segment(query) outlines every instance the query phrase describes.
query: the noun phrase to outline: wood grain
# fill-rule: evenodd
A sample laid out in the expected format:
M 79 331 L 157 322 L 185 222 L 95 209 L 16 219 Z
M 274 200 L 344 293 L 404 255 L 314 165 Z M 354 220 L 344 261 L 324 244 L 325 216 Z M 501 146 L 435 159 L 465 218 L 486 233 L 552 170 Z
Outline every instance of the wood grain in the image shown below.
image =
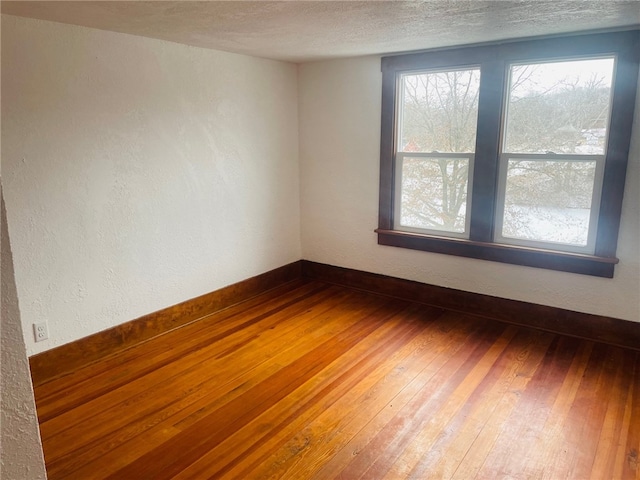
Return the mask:
M 33 356 L 30 361 L 33 383 L 37 386 L 45 384 L 53 378 L 60 377 L 85 365 L 126 349 L 211 314 L 239 303 L 249 301 L 255 296 L 272 289 L 273 295 L 279 296 L 277 287 L 306 277 L 443 308 L 552 332 L 625 347 L 640 350 L 640 323 L 627 321 L 599 315 L 593 315 L 462 291 L 339 267 L 302 260 L 258 276 L 128 322 L 110 329 Z M 165 359 L 169 363 L 173 357 L 171 352 L 166 352 Z M 64 391 L 65 383 L 55 382 L 56 386 Z
M 134 345 L 215 312 L 248 299 L 284 283 L 300 278 L 300 262 L 298 261 L 212 292 L 166 308 L 120 325 L 30 357 L 31 374 L 34 385 L 39 385 L 84 365 Z
M 605 316 L 582 313 L 558 308 L 474 293 L 345 268 L 303 260 L 302 265 L 303 276 L 314 279 L 425 304 L 489 318 L 500 321 L 594 341 L 640 350 L 640 323 L 623 320 Z
M 640 352 L 509 324 L 446 309 L 302 278 L 79 368 L 34 388 L 49 479 L 137 479 L 266 478 L 277 479 L 526 478 L 640 478 L 638 454 L 640 435 Z

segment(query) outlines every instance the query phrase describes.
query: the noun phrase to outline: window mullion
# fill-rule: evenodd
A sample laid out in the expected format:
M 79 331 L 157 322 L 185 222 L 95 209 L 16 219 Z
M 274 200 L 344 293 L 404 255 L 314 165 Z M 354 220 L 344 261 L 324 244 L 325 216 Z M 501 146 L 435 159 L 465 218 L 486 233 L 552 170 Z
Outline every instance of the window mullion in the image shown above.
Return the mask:
M 479 99 L 475 158 L 475 165 L 473 177 L 470 232 L 470 240 L 482 242 L 491 242 L 493 237 L 493 231 L 497 185 L 499 144 L 502 120 L 503 98 L 505 90 L 505 62 L 496 60 L 481 63 L 481 75 Z

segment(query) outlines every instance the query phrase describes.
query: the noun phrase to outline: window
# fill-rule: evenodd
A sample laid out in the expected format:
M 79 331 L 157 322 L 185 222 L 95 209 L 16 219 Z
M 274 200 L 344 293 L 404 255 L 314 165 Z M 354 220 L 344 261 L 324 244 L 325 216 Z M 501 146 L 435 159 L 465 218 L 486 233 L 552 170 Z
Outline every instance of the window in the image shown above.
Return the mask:
M 398 230 L 418 232 L 445 232 L 450 236 L 468 238 L 470 181 L 473 169 L 473 160 L 476 141 L 476 127 L 480 78 L 480 68 L 461 70 L 446 70 L 401 74 L 399 78 L 398 127 L 398 146 L 396 153 L 395 219 L 398 219 Z
M 481 46 L 470 46 L 382 58 L 383 80 L 380 197 L 378 240 L 380 244 L 607 277 L 612 277 L 617 259 L 615 255 L 637 83 L 640 30 L 528 40 Z

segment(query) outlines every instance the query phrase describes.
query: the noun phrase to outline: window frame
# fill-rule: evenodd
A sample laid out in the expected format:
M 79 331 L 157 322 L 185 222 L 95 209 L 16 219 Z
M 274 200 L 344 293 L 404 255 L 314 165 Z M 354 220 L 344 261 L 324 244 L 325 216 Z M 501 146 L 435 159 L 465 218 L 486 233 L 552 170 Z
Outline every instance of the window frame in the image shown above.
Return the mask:
M 448 48 L 383 57 L 381 61 L 382 77 L 379 220 L 377 231 L 378 244 L 528 266 L 612 278 L 617 263 L 616 252 L 633 119 L 640 58 L 640 29 L 622 31 L 536 38 Z M 498 196 L 502 131 L 506 106 L 506 85 L 510 65 L 534 61 L 573 58 L 600 55 L 616 55 L 608 135 L 594 252 L 590 254 L 494 242 Z M 396 103 L 398 83 L 402 74 L 413 71 L 464 68 L 479 65 L 481 70 L 477 129 L 472 181 L 470 185 L 471 198 L 469 239 L 394 230 L 396 171 L 396 134 L 398 123 Z

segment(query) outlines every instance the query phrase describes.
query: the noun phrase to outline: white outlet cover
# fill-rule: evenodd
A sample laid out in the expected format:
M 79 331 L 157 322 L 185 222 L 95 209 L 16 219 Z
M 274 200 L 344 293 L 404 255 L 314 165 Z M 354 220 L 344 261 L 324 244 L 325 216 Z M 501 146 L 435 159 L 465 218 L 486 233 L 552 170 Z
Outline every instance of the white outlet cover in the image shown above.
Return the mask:
M 46 322 L 33 323 L 34 337 L 35 341 L 38 342 L 43 341 L 48 339 L 48 326 Z

